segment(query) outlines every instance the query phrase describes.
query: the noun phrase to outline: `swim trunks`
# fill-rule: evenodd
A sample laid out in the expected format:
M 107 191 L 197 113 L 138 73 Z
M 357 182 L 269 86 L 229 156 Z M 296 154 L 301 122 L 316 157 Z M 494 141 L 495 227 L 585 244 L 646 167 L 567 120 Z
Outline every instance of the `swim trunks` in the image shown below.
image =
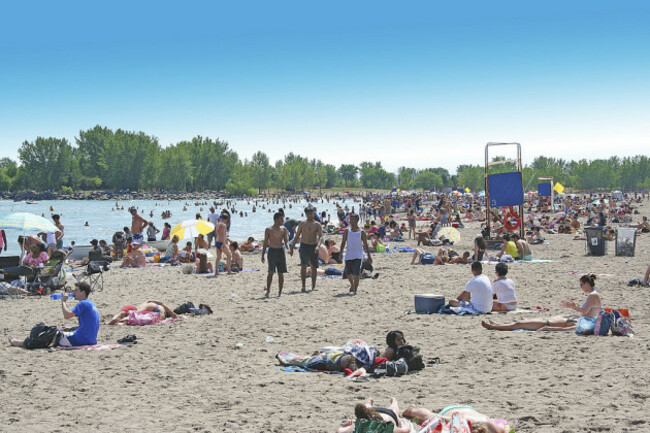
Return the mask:
M 267 257 L 268 261 L 268 273 L 276 273 L 274 272 L 283 273 L 287 272 L 286 258 L 285 253 L 283 248 L 269 248 Z
M 357 276 L 360 275 L 361 269 L 362 260 L 360 259 L 353 259 L 351 260 L 346 260 L 345 263 L 345 273 L 348 275 L 353 275 Z
M 312 244 L 300 243 L 299 253 L 301 265 L 310 265 L 317 268 L 319 265 L 319 258 L 316 252 L 316 245 Z
M 427 253 L 429 252 L 425 253 L 422 253 L 420 256 L 420 263 L 424 265 L 427 264 L 433 264 L 435 261 L 435 256 L 431 253 Z
M 141 233 L 133 233 L 132 236 L 132 242 L 138 242 L 142 243 L 143 239 L 143 234 Z
M 215 240 L 215 246 L 217 250 L 220 250 L 223 245 L 223 242 L 216 242 Z

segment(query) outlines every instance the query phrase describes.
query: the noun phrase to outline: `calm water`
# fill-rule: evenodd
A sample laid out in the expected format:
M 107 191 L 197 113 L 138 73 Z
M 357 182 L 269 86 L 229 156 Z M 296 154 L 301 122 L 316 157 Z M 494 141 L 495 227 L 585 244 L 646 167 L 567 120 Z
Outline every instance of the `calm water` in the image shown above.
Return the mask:
M 110 244 L 113 233 L 125 226 L 131 227 L 131 216 L 127 211 L 130 206 L 138 207 L 140 215 L 153 222 L 161 232 L 156 239 L 161 237 L 164 222 L 169 222 L 172 227 L 185 220 L 194 219 L 197 212 L 206 220 L 211 203 L 197 206 L 194 202 L 186 202 L 181 200 L 171 201 L 138 200 L 118 202 L 120 207 L 124 206 L 124 210 L 117 210 L 114 201 L 84 201 L 72 200 L 42 201 L 37 204 L 0 200 L 0 217 L 15 212 L 29 212 L 49 218 L 54 213 L 61 214 L 61 221 L 65 227 L 64 245 L 69 245 L 72 240 L 81 245 L 86 245 L 94 238 L 107 240 Z M 230 234 L 231 239 L 241 241 L 251 236 L 261 240 L 265 228 L 272 225 L 272 213 L 267 212 L 270 208 L 274 213 L 281 206 L 285 211 L 285 215 L 298 220 L 302 218 L 302 212 L 308 202 L 291 203 L 292 209 L 288 203 L 273 204 L 258 200 L 257 212 L 252 213 L 254 202 L 232 201 L 237 213 L 233 213 Z M 8 251 L 2 255 L 18 254 L 19 249 L 16 239 L 21 233 L 14 229 L 7 229 Z M 312 202 L 319 212 L 328 211 L 335 219 L 335 202 Z M 163 221 L 160 214 L 165 210 L 171 210 L 172 217 Z M 348 200 L 340 205 L 354 206 L 358 212 L 358 204 Z M 220 205 L 215 207 L 219 213 L 226 205 Z M 240 217 L 238 211 L 247 212 L 248 216 Z M 148 216 L 153 210 L 153 217 Z M 266 205 L 266 209 L 262 209 L 262 205 Z M 187 210 L 182 209 L 187 204 Z

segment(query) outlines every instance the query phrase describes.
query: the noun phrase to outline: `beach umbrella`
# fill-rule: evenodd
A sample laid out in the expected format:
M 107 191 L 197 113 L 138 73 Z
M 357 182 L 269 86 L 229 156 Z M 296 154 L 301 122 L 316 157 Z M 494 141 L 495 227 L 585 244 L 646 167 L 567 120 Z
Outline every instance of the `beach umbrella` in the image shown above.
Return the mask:
M 461 196 L 462 196 L 462 193 L 458 191 L 452 191 L 452 195 Z
M 592 201 L 592 205 L 596 205 L 600 204 L 600 199 L 599 199 Z M 604 199 L 604 204 L 609 204 L 609 200 L 608 199 Z
M 197 237 L 200 234 L 206 235 L 214 231 L 215 227 L 212 223 L 202 220 L 187 220 L 180 223 L 173 228 L 170 233 L 170 237 L 178 236 L 179 240 L 190 240 Z
M 478 194 L 479 197 L 484 197 L 485 195 L 485 191 L 480 191 Z
M 442 227 L 438 232 L 438 238 L 440 239 L 444 237 L 452 243 L 457 243 L 460 239 L 460 232 L 456 229 L 452 227 Z
M 27 212 L 19 212 L 6 215 L 0 218 L 0 228 L 6 229 L 11 228 L 20 230 L 24 233 L 28 231 L 35 231 L 39 232 L 43 231 L 48 232 L 55 232 L 60 230 L 54 225 L 54 223 L 40 216 Z

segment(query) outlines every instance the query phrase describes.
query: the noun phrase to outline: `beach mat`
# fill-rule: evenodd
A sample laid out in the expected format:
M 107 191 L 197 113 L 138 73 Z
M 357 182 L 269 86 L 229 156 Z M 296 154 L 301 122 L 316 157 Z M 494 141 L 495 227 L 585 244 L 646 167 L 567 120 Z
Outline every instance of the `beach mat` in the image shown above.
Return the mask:
M 127 346 L 123 344 L 103 344 L 101 345 L 87 345 L 81 346 L 67 347 L 57 346 L 54 350 L 83 350 L 90 351 L 109 350 L 121 348 Z

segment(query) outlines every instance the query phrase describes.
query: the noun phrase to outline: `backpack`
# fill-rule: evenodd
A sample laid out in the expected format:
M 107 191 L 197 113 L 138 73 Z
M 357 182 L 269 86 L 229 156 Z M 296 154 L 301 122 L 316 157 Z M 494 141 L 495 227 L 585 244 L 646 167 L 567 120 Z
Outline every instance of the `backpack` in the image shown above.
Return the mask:
M 408 367 L 408 371 L 414 371 L 421 370 L 425 368 L 420 350 L 420 348 L 416 346 L 405 345 L 399 347 L 396 353 L 395 359 L 404 359 L 406 362 Z
M 614 316 L 611 312 L 601 311 L 598 315 L 595 322 L 594 328 L 593 335 L 598 336 L 606 336 L 610 331 L 612 325 L 614 321 Z
M 175 314 L 186 314 L 190 313 L 190 309 L 194 309 L 195 305 L 191 302 L 186 302 L 175 309 L 173 310 Z
M 60 334 L 58 328 L 54 326 L 47 326 L 42 322 L 34 326 L 30 332 L 30 336 L 25 339 L 23 345 L 24 348 L 32 350 L 33 349 L 46 348 L 52 345 L 56 346 L 60 338 Z
M 395 424 L 391 422 L 373 420 L 363 419 L 357 419 L 355 422 L 355 427 L 352 433 L 392 433 L 394 430 Z
M 627 317 L 622 314 L 619 310 L 613 309 L 610 314 L 612 314 L 612 318 L 611 329 L 612 335 L 619 336 L 630 336 L 634 334 L 634 331 L 631 324 L 631 320 Z

